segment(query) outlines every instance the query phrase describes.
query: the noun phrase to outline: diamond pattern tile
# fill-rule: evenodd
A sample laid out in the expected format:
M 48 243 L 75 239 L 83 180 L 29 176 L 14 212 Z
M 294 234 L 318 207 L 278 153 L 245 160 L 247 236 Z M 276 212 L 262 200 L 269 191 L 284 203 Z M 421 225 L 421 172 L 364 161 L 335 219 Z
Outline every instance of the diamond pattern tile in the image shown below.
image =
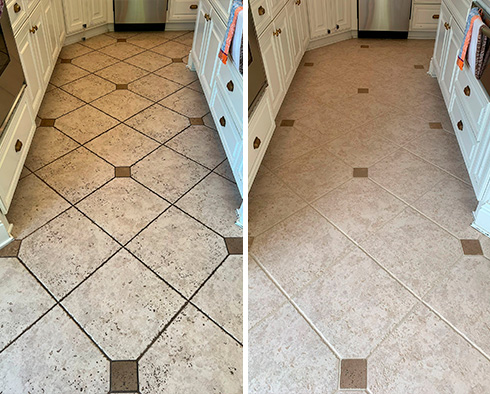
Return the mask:
M 188 117 L 202 117 L 210 111 L 204 95 L 191 89 L 184 88 L 160 101 L 160 104 L 181 114 Z
M 144 77 L 133 82 L 129 85 L 129 89 L 134 92 L 144 97 L 156 102 L 166 97 L 180 89 L 182 86 L 178 84 L 163 78 L 157 76 L 153 74 Z
M 92 74 L 85 77 L 72 82 L 67 84 L 63 86 L 63 90 L 82 100 L 86 102 L 90 102 L 99 98 L 115 90 L 115 86 L 114 84 L 95 75 Z
M 117 90 L 93 102 L 92 105 L 100 110 L 113 117 L 122 121 L 127 119 L 142 111 L 146 108 L 150 106 L 152 102 L 132 92 L 125 90 Z
M 73 96 L 59 89 L 53 89 L 45 95 L 44 99 L 37 115 L 42 118 L 50 118 L 55 119 L 60 117 L 82 106 L 84 103 L 80 100 Z
M 119 62 L 101 70 L 95 74 L 103 78 L 116 84 L 127 84 L 140 78 L 148 74 L 148 72 L 142 69 L 126 63 L 124 62 Z

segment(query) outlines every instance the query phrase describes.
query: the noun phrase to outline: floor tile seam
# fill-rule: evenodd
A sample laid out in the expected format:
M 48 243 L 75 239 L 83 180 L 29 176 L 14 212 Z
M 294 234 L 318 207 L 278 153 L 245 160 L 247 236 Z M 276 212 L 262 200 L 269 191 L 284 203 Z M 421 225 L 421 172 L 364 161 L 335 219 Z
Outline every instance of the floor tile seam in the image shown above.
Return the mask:
M 115 87 L 116 84 L 112 82 L 105 80 L 103 81 L 109 82 L 114 85 L 114 90 L 113 90 L 98 97 L 89 101 L 84 100 L 75 95 L 67 90 L 63 88 L 67 85 L 63 85 L 62 87 L 56 87 L 56 88 L 61 90 L 65 93 L 71 95 L 76 98 L 80 101 L 84 103 L 84 105 L 90 105 L 94 102 L 109 95 L 117 90 Z M 94 76 L 98 77 L 102 79 L 102 78 L 97 75 L 91 73 L 80 79 L 82 79 L 89 76 Z M 62 117 L 66 115 L 66 114 L 56 118 L 56 119 L 60 119 Z M 67 114 L 76 111 L 76 108 L 75 110 L 69 111 Z M 78 109 L 82 107 L 77 108 Z
M 217 172 L 216 173 L 217 168 L 223 164 L 223 163 L 227 162 L 228 159 L 226 157 L 224 160 L 215 167 L 213 167 L 215 168 L 211 171 L 215 174 L 231 182 L 237 187 L 238 187 L 235 181 L 232 180 L 221 174 Z M 233 175 L 233 170 L 232 173 Z
M 217 166 L 209 167 L 192 158 L 185 155 L 184 153 L 180 152 L 174 148 L 171 147 L 165 144 L 169 141 L 161 145 L 165 146 L 168 149 L 191 161 L 200 166 L 205 168 L 206 170 L 213 171 L 214 168 Z M 182 133 L 184 131 L 183 129 Z
M 40 113 L 43 107 L 44 100 L 46 97 L 46 95 L 57 90 L 58 90 L 72 97 L 76 100 L 83 104 L 75 107 L 74 109 L 68 111 L 57 117 L 53 118 L 53 119 L 57 120 L 66 115 L 70 114 L 80 108 L 81 108 L 88 103 L 78 98 L 70 93 L 65 91 L 61 88 L 55 87 L 55 88 L 48 92 L 46 94 L 43 98 L 43 101 L 40 107 L 36 116 L 40 118 L 41 119 L 49 119 L 51 118 L 43 117 L 40 114 Z
M 269 279 L 273 284 L 279 290 L 289 303 L 303 319 L 310 327 L 312 330 L 327 347 L 337 359 L 337 360 L 341 360 L 342 358 L 335 348 L 328 340 L 323 334 L 316 326 L 313 322 L 299 306 L 291 297 L 286 291 L 274 277 L 265 267 L 257 256 L 250 252 L 250 254 Z
M 80 77 L 78 77 L 74 79 L 64 83 L 60 85 L 58 85 L 52 82 L 52 79 L 54 75 L 54 71 L 51 77 L 49 83 L 55 87 L 56 88 L 65 90 L 63 88 L 63 87 L 70 84 L 78 81 L 91 75 L 92 75 L 90 72 L 74 64 L 70 63 L 69 64 L 71 65 L 86 73 L 86 74 Z M 56 65 L 54 70 L 55 70 L 58 65 Z M 64 63 L 59 63 L 62 64 Z
M 96 38 L 102 36 L 107 36 L 107 34 L 106 33 L 102 33 L 92 37 L 86 38 L 87 37 L 82 38 L 82 40 L 77 42 L 77 43 L 95 51 L 97 51 L 101 49 L 114 44 L 116 42 L 114 42 L 107 44 L 103 44 L 102 46 L 95 48 L 91 47 L 85 43 L 91 39 Z M 117 39 L 109 36 L 112 39 L 117 41 Z
M 44 164 L 38 168 L 34 170 L 30 168 L 25 164 L 23 165 L 32 173 L 34 173 L 41 170 L 57 161 L 62 158 L 68 155 L 82 146 L 82 145 L 63 133 L 56 129 L 59 132 L 73 141 L 78 145 L 73 148 L 70 148 L 70 150 L 64 153 L 60 156 Z M 36 148 L 32 146 L 33 150 Z
M 82 42 L 80 41 L 71 44 L 63 46 L 61 50 L 57 60 L 60 59 L 64 59 L 73 60 L 82 56 L 86 55 L 95 51 L 95 50 L 86 46 L 80 43 Z M 61 55 L 61 51 L 65 48 L 72 45 L 76 45 L 77 44 L 82 45 L 85 48 L 90 50 L 90 51 L 77 56 L 71 58 L 69 57 L 62 57 Z

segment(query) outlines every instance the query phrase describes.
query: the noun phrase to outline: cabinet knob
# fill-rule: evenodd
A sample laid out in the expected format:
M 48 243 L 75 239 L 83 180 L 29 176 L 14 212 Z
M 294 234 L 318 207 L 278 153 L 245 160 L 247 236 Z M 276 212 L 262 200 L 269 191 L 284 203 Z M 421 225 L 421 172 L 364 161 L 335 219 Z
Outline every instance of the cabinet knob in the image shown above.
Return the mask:
M 460 120 L 457 124 L 458 129 L 462 131 L 463 129 L 463 122 Z
M 195 4 L 191 4 L 193 5 L 190 5 L 190 9 L 193 10 L 197 9 L 198 7 L 199 6 Z
M 282 33 L 282 32 L 280 28 L 277 30 L 279 35 L 280 34 Z
M 261 140 L 257 137 L 255 139 L 254 138 L 253 147 L 255 150 L 259 148 L 261 144 Z
M 463 91 L 464 91 L 464 94 L 469 97 L 471 94 L 471 90 L 469 86 L 466 86 Z
M 204 17 L 206 20 L 206 21 L 210 21 L 211 19 L 210 15 L 206 13 L 205 12 Z
M 13 9 L 15 13 L 19 13 L 21 10 L 21 6 L 17 3 L 15 3 Z
M 273 32 L 273 36 L 277 36 L 276 37 L 279 35 L 278 30 L 276 30 Z
M 264 7 L 260 6 L 258 9 L 258 15 L 260 16 L 264 15 L 266 11 Z
M 20 152 L 22 148 L 23 144 L 20 140 L 17 140 L 15 146 L 15 150 L 16 152 Z
M 228 90 L 231 92 L 233 92 L 234 88 L 234 84 L 233 81 L 230 80 L 227 84 L 227 86 L 226 84 Z
M 34 26 L 30 28 L 29 31 L 30 33 L 35 34 L 37 30 L 35 26 Z
M 331 32 L 330 28 L 329 30 L 328 28 L 327 33 L 330 34 Z
M 434 14 L 432 17 L 432 18 L 437 20 L 437 18 L 438 20 L 440 16 L 439 15 L 439 14 Z
M 298 0 L 294 3 L 299 6 L 300 4 L 301 6 L 301 0 Z
M 226 126 L 226 120 L 224 116 L 222 117 L 221 117 L 219 121 L 221 126 L 224 127 Z
M 452 27 L 448 24 L 450 23 L 445 22 L 444 25 L 447 31 L 448 30 Z

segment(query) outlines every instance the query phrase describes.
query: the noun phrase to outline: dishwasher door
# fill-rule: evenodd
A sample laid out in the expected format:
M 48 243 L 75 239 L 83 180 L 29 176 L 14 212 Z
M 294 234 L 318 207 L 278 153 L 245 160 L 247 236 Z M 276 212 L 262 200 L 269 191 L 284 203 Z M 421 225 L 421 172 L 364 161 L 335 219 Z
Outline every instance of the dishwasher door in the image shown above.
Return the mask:
M 143 25 L 148 24 L 153 25 L 164 24 L 166 20 L 167 4 L 167 0 L 114 0 L 115 25 L 124 25 L 127 27 L 130 25 Z
M 363 36 L 362 32 L 377 32 L 382 33 L 395 32 L 408 33 L 411 13 L 412 0 L 358 0 L 358 15 L 360 36 Z M 373 34 L 379 36 L 383 34 Z

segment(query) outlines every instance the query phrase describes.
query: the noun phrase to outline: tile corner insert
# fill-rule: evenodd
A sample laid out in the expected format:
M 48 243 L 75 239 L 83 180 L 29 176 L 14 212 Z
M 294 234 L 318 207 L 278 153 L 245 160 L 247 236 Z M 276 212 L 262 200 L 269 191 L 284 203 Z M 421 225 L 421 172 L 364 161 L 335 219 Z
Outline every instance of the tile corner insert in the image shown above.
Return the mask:
M 232 255 L 242 255 L 243 253 L 243 238 L 241 237 L 232 237 L 230 238 L 225 238 L 225 241 L 228 252 Z
M 72 59 L 65 59 L 61 58 L 60 60 L 62 64 L 67 64 L 72 63 Z
M 292 127 L 294 125 L 295 121 L 296 120 L 285 119 L 281 121 L 280 126 L 283 127 Z
M 125 392 L 136 392 L 139 390 L 138 383 L 138 362 L 135 360 L 128 361 L 111 361 L 110 366 L 110 393 Z
M 354 168 L 353 172 L 353 176 L 356 178 L 364 178 L 368 177 L 368 168 Z
M 172 62 L 175 63 L 183 63 L 183 59 L 181 58 L 172 58 Z
M 116 84 L 116 90 L 128 90 L 128 84 Z
M 311 67 L 315 64 L 311 62 L 307 62 L 303 64 L 305 65 L 303 66 L 307 67 Z
M 192 125 L 204 125 L 204 122 L 202 118 L 189 118 L 191 126 Z
M 120 38 L 118 39 L 117 40 L 118 43 L 123 43 L 127 42 L 127 39 L 123 38 Z
M 464 255 L 483 255 L 483 251 L 479 240 L 475 240 L 467 239 L 465 240 L 461 240 L 461 243 L 463 250 Z
M 21 244 L 21 240 L 14 240 L 9 244 L 1 249 L 0 250 L 0 258 L 5 257 L 17 257 Z
M 367 389 L 367 359 L 342 359 L 341 362 L 340 389 Z
M 116 178 L 120 178 L 131 177 L 131 167 L 115 167 L 115 176 Z
M 358 94 L 367 94 L 369 93 L 369 89 L 367 88 L 358 88 Z
M 429 122 L 429 128 L 432 129 L 443 129 L 442 123 L 438 122 Z
M 45 119 L 41 119 L 40 126 L 41 127 L 54 127 L 56 119 L 51 119 L 47 118 Z
M 414 68 L 417 69 L 424 69 L 424 66 L 422 65 L 414 65 Z
M 368 45 L 361 45 L 360 48 L 366 49 L 371 47 Z

